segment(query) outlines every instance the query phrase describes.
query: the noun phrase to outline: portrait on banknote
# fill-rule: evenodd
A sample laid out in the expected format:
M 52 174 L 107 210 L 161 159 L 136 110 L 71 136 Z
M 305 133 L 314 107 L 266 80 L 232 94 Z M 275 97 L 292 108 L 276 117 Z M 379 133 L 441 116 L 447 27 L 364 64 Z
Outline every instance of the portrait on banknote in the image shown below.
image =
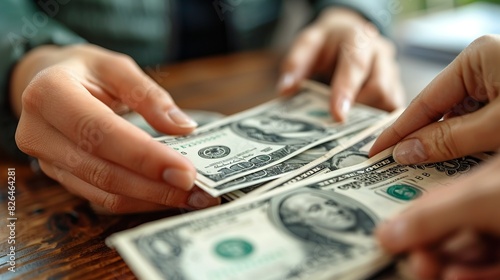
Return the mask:
M 324 127 L 304 120 L 289 118 L 276 115 L 264 115 L 240 120 L 232 125 L 232 130 L 243 137 L 266 143 L 294 144 L 307 143 L 326 136 L 327 132 Z
M 310 242 L 323 245 L 330 245 L 348 250 L 352 247 L 358 247 L 362 244 L 370 248 L 373 244 L 372 235 L 376 225 L 377 217 L 367 208 L 358 202 L 348 197 L 332 191 L 305 188 L 305 189 L 288 193 L 285 195 L 274 198 L 272 202 L 271 215 L 277 218 L 276 222 L 280 223 L 283 229 L 297 238 Z

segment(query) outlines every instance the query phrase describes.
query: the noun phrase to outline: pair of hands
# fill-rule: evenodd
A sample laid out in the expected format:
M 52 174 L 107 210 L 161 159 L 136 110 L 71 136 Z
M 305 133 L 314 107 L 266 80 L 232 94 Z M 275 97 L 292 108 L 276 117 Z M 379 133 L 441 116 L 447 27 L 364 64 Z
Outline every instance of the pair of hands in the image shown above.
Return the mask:
M 211 197 L 193 185 L 197 173 L 191 163 L 175 151 L 152 140 L 150 136 L 119 117 L 117 113 L 128 108 L 138 112 L 157 130 L 167 134 L 188 134 L 195 128 L 196 124 L 178 108 L 168 93 L 142 72 L 130 58 L 92 45 L 79 45 L 66 47 L 42 46 L 33 50 L 15 66 L 11 82 L 11 98 L 14 109 L 20 116 L 16 139 L 18 146 L 26 153 L 39 159 L 40 166 L 45 173 L 59 182 L 71 192 L 88 200 L 97 208 L 115 213 L 138 212 L 160 210 L 167 207 L 204 208 L 218 204 L 219 200 Z M 332 75 L 332 92 L 331 103 L 332 113 L 338 120 L 343 120 L 352 102 L 356 100 L 389 110 L 401 105 L 402 91 L 399 83 L 392 45 L 378 33 L 374 26 L 356 13 L 349 10 L 339 8 L 325 11 L 316 21 L 301 33 L 284 62 L 283 75 L 279 88 L 283 94 L 292 94 L 299 86 L 301 80 L 315 74 Z M 398 94 L 398 98 L 393 97 L 394 92 Z
M 404 213 L 382 224 L 377 231 L 377 236 L 382 246 L 389 252 L 395 254 L 407 253 L 411 273 L 421 279 L 500 279 L 500 183 L 500 177 L 496 173 L 500 168 L 500 156 L 496 155 L 492 160 L 465 179 L 455 182 L 453 186 L 432 192 L 419 199 Z M 410 105 L 395 123 L 380 135 L 369 153 L 373 155 L 395 144 L 393 155 L 396 160 L 403 164 L 413 164 L 442 161 L 484 151 L 497 151 L 500 147 L 500 78 L 500 36 L 485 36 L 478 39 L 468 47 L 439 75 L 432 81 Z

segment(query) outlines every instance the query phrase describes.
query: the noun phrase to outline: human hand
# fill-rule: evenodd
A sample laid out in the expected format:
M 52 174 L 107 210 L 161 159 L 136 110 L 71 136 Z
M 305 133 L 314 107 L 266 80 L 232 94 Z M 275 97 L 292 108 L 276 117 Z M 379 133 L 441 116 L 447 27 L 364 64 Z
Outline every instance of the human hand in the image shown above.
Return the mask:
M 306 28 L 298 37 L 289 52 L 282 65 L 282 76 L 278 85 L 280 93 L 286 95 L 292 94 L 300 88 L 301 81 L 312 75 L 322 75 L 331 79 L 331 89 L 330 110 L 334 118 L 338 120 L 345 120 L 346 115 L 354 101 L 390 111 L 404 105 L 404 98 L 403 89 L 400 83 L 398 69 L 395 59 L 395 49 L 392 43 L 380 35 L 376 27 L 354 11 L 343 8 L 332 8 L 324 11 L 315 22 Z
M 500 167 L 500 156 L 496 156 L 494 160 L 482 166 L 474 173 L 455 182 L 453 186 L 437 189 L 416 200 L 413 205 L 400 215 L 380 225 L 376 232 L 376 236 L 385 250 L 394 255 L 406 254 L 408 259 L 409 274 L 413 275 L 420 279 L 500 279 L 500 208 L 498 207 L 500 199 L 500 177 L 497 173 Z
M 167 92 L 146 75 L 131 58 L 91 45 L 78 45 L 65 47 L 43 46 L 33 50 L 15 67 L 11 81 L 11 98 L 15 111 L 21 114 L 16 136 L 16 142 L 22 151 L 39 159 L 41 169 L 50 177 L 57 180 L 71 192 L 85 198 L 94 204 L 114 213 L 137 212 L 159 210 L 169 207 L 202 208 L 217 204 L 217 200 L 193 186 L 196 173 L 191 163 L 175 151 L 155 141 L 146 133 L 132 125 L 115 113 L 127 107 L 137 111 L 156 129 L 164 133 L 177 134 L 189 133 L 196 127 L 196 123 L 186 116 L 175 104 Z
M 469 46 L 416 97 L 402 115 L 388 128 L 379 136 L 370 151 L 371 156 L 397 143 L 393 155 L 396 161 L 403 164 L 413 164 L 442 161 L 480 152 L 497 150 L 500 146 L 500 99 L 496 97 L 500 94 L 500 35 L 490 35 L 479 38 Z M 443 121 L 437 121 L 444 117 Z

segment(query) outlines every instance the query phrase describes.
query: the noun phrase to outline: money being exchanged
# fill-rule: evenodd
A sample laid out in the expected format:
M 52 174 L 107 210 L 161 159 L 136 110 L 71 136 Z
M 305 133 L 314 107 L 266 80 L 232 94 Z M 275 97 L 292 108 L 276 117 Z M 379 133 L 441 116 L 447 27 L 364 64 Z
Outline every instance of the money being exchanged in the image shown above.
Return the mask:
M 254 176 L 250 175 L 271 167 L 295 156 L 319 144 L 334 140 L 365 128 L 383 117 L 386 113 L 368 106 L 356 105 L 351 109 L 346 122 L 341 123 L 333 120 L 328 108 L 329 92 L 327 88 L 316 83 L 307 82 L 298 94 L 290 98 L 280 98 L 257 107 L 212 123 L 200 128 L 190 135 L 179 137 L 167 136 L 156 140 L 169 146 L 188 158 L 194 165 L 197 171 L 196 184 L 210 194 L 216 196 L 240 188 L 249 186 L 248 181 L 256 181 L 263 182 L 262 178 L 269 180 L 276 178 L 271 176 Z M 239 184 L 237 180 L 247 176 L 246 184 Z
M 111 235 L 106 241 L 109 246 L 115 248 L 140 279 L 250 279 L 366 279 L 393 261 L 380 250 L 373 235 L 375 227 L 382 221 L 402 211 L 414 200 L 433 188 L 446 187 L 449 181 L 465 175 L 487 158 L 486 153 L 438 163 L 406 166 L 395 163 L 391 148 L 369 159 L 368 151 L 379 134 L 398 117 L 399 112 L 388 114 L 366 106 L 355 105 L 345 123 L 334 122 L 328 112 L 328 89 L 317 84 L 307 83 L 299 94 L 291 98 L 278 99 L 242 113 L 214 122 L 185 137 L 164 137 L 155 139 L 174 148 L 193 162 L 198 172 L 197 184 L 212 195 L 224 195 L 234 201 L 223 205 L 153 222 L 122 232 Z

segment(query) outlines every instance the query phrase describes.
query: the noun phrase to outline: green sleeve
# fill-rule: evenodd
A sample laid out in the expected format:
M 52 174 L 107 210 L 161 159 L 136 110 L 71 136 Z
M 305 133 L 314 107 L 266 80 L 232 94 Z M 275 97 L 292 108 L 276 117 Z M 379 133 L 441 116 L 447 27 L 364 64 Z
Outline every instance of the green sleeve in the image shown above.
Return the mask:
M 389 32 L 392 23 L 392 19 L 395 15 L 401 9 L 400 4 L 392 3 L 396 1 L 386 0 L 369 0 L 371 1 L 363 0 L 309 0 L 314 6 L 316 15 L 325 8 L 331 6 L 340 6 L 350 8 L 358 12 L 377 26 L 381 33 L 387 36 Z
M 81 38 L 51 18 L 57 12 L 64 1 L 45 1 L 43 5 L 39 8 L 34 1 L 28 0 L 2 0 L 0 3 L 0 126 L 1 130 L 0 137 L 0 154 L 4 154 L 10 157 L 22 160 L 28 158 L 17 147 L 14 140 L 14 136 L 18 121 L 14 115 L 10 107 L 9 94 L 9 84 L 11 73 L 15 64 L 29 51 L 38 46 L 46 44 L 65 45 L 86 42 Z

